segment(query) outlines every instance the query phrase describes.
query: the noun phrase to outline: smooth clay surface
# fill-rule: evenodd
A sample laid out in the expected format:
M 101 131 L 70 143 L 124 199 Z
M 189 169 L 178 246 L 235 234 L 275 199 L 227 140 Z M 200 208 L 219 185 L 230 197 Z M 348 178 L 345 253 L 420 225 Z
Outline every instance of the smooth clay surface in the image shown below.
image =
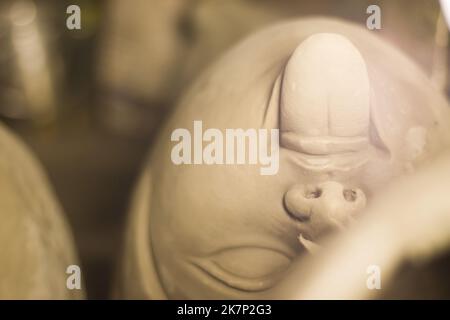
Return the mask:
M 272 26 L 251 36 L 226 53 L 197 80 L 183 98 L 161 133 L 137 188 L 130 213 L 126 247 L 116 294 L 128 298 L 277 298 L 277 293 L 272 290 L 295 260 L 310 257 L 309 251 L 323 244 L 324 236 L 337 231 L 345 232 L 375 195 L 395 178 L 412 172 L 448 145 L 449 117 L 445 97 L 431 87 L 430 82 L 417 66 L 402 53 L 367 30 L 349 23 L 326 19 L 305 19 Z M 203 127 L 224 130 L 228 128 L 280 128 L 280 154 L 279 173 L 271 176 L 261 176 L 257 165 L 174 165 L 171 161 L 171 132 L 178 128 L 191 128 L 194 120 L 203 120 Z M 307 277 L 313 270 L 305 269 L 296 273 Z

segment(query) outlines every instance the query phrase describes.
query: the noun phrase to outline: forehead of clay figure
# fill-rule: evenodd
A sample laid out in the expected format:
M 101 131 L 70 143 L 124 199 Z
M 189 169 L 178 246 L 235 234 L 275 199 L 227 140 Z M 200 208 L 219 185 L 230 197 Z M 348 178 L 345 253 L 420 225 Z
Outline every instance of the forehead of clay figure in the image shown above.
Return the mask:
M 368 195 L 371 191 L 371 181 L 386 181 L 397 168 L 392 160 L 393 154 L 372 133 L 370 82 L 365 62 L 357 48 L 344 36 L 320 34 L 307 39 L 297 39 L 297 45 L 283 53 L 283 59 L 274 59 L 278 63 L 251 73 L 245 69 L 245 63 L 226 69 L 227 64 L 237 60 L 236 54 L 240 53 L 241 59 L 250 59 L 251 45 L 224 57 L 189 93 L 169 124 L 169 130 L 180 127 L 190 128 L 194 119 L 202 119 L 206 127 L 222 129 L 275 127 L 280 129 L 280 164 L 278 174 L 271 176 L 261 176 L 258 165 L 211 165 L 167 166 L 171 145 L 161 141 L 152 159 L 153 178 L 156 182 L 152 197 L 151 220 L 150 230 L 154 257 L 161 282 L 169 297 L 210 298 L 249 298 L 262 294 L 279 280 L 294 258 L 305 249 L 298 242 L 299 227 L 289 214 L 283 201 L 288 191 L 297 186 L 325 183 L 327 196 L 343 195 L 346 188 L 358 188 Z M 318 220 L 311 224 L 301 224 L 305 233 L 322 222 Z M 332 210 L 325 200 L 313 209 Z M 234 88 L 236 77 L 251 78 L 240 82 L 238 89 Z M 372 167 L 377 167 L 378 172 L 372 173 Z

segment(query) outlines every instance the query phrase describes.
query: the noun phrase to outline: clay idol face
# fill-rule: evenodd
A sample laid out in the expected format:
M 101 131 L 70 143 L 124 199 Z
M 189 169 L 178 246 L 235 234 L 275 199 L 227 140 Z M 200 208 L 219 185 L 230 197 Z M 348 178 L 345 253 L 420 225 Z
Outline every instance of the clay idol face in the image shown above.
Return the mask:
M 401 174 L 402 160 L 391 147 L 397 139 L 404 139 L 400 133 L 388 140 L 373 109 L 378 107 L 373 96 L 383 92 L 374 92 L 366 61 L 353 43 L 342 35 L 319 33 L 306 38 L 294 37 L 288 41 L 297 43 L 284 46 L 274 39 L 276 50 L 270 54 L 258 49 L 267 45 L 262 42 L 272 38 L 270 34 L 255 37 L 228 54 L 203 76 L 187 95 L 173 116 L 151 158 L 152 191 L 150 214 L 150 240 L 157 276 L 168 298 L 262 298 L 280 280 L 295 258 L 315 249 L 326 234 L 345 229 L 358 215 L 378 187 L 386 183 L 393 174 Z M 261 175 L 258 165 L 245 164 L 223 165 L 169 165 L 172 144 L 168 143 L 171 132 L 179 128 L 190 128 L 195 120 L 202 120 L 204 129 L 211 128 L 224 131 L 228 128 L 279 129 L 279 172 L 274 175 Z

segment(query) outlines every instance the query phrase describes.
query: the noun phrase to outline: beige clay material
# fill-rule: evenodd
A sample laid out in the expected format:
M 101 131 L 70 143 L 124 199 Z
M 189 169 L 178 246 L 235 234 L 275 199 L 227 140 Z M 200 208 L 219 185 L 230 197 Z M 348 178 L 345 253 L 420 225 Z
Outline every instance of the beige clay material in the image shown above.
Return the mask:
M 69 290 L 66 285 L 67 277 L 66 270 L 69 265 L 80 265 L 76 253 L 69 226 L 64 216 L 63 212 L 41 167 L 33 156 L 21 141 L 0 124 L 0 299 L 74 299 L 84 297 L 84 285 L 78 290 Z
M 163 130 L 152 152 L 132 205 L 125 254 L 118 283 L 117 297 L 162 298 L 277 298 L 281 292 L 273 290 L 296 260 L 309 259 L 308 251 L 321 245 L 325 235 L 345 231 L 367 204 L 395 178 L 415 171 L 417 166 L 427 162 L 448 145 L 449 116 L 447 102 L 415 64 L 403 54 L 367 30 L 349 23 L 326 19 L 306 19 L 277 25 L 256 33 L 227 52 L 198 79 L 183 98 Z M 222 130 L 229 128 L 280 128 L 280 161 L 278 175 L 262 176 L 255 165 L 174 165 L 171 161 L 171 132 L 178 128 L 191 128 L 194 120 L 202 120 L 204 127 Z M 298 270 L 307 277 L 311 269 Z
M 326 249 L 319 251 L 314 258 L 305 265 L 298 261 L 299 265 L 291 267 L 291 272 L 275 289 L 279 298 L 296 299 L 362 299 L 383 297 L 402 265 L 407 262 L 411 265 L 424 265 L 434 258 L 450 250 L 450 204 L 448 193 L 450 186 L 450 155 L 448 151 L 410 176 L 403 177 L 377 195 L 365 212 L 365 216 L 351 230 L 332 239 Z M 415 292 L 416 297 L 426 297 L 441 288 L 448 288 L 448 271 L 441 268 L 433 271 L 441 277 L 441 283 L 436 284 L 436 287 L 428 288 L 428 292 Z M 381 283 L 380 290 L 369 290 L 367 286 L 368 275 L 367 270 L 369 266 L 376 266 L 380 269 Z M 304 269 L 309 270 L 307 278 L 303 274 Z M 298 286 L 296 279 L 302 279 L 302 285 Z

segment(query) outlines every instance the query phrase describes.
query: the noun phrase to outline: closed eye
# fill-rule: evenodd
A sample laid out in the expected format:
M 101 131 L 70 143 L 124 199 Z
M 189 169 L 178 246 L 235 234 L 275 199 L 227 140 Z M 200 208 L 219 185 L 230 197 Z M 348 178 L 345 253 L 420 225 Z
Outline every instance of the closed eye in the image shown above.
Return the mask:
M 291 258 L 280 251 L 268 248 L 247 246 L 241 247 L 227 248 L 207 257 L 197 258 L 191 259 L 192 265 L 202 272 L 230 287 L 244 291 L 260 291 L 265 290 L 273 286 L 282 274 L 285 269 L 290 265 Z

